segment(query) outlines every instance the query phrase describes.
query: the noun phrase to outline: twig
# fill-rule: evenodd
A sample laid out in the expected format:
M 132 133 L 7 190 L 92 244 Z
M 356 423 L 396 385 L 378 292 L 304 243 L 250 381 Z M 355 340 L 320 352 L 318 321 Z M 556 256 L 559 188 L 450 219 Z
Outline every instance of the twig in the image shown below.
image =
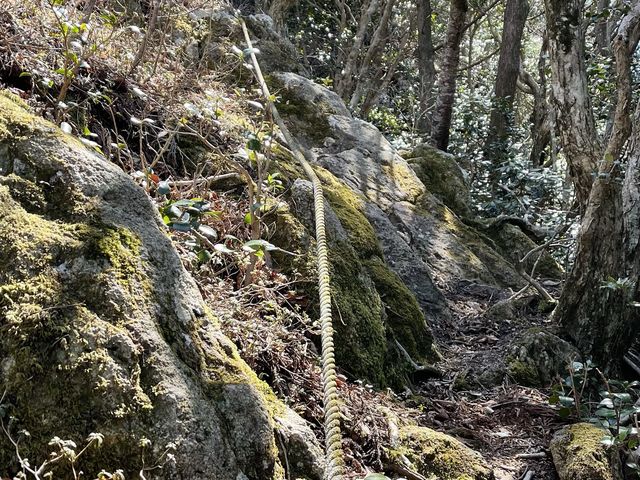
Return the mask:
M 404 477 L 408 480 L 427 480 L 427 478 L 419 473 L 401 465 L 393 463 L 395 464 L 389 464 L 385 466 L 388 470 L 391 470 L 399 474 Z
M 546 458 L 547 455 L 546 452 L 537 452 L 535 453 L 527 453 L 517 454 L 514 458 L 521 459 L 531 459 Z
M 633 369 L 636 374 L 640 375 L 640 366 L 633 360 L 637 357 L 629 352 L 622 357 L 624 361 L 629 367 Z
M 128 72 L 127 77 L 131 76 L 142 61 L 145 54 L 150 36 L 154 33 L 156 26 L 157 19 L 159 14 L 160 8 L 162 4 L 162 0 L 156 0 L 145 35 L 141 44 Z
M 522 479 L 523 480 L 532 480 L 533 476 L 535 472 L 532 470 L 528 470 Z

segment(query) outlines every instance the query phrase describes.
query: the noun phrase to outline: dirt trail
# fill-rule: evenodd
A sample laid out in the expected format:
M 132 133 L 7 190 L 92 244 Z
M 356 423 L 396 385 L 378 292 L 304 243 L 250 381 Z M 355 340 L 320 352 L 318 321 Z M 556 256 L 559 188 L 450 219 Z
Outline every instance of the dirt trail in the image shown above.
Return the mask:
M 524 478 L 529 471 L 533 472 L 533 479 L 558 479 L 548 449 L 552 434 L 565 423 L 548 403 L 549 390 L 529 388 L 517 385 L 507 372 L 505 365 L 513 339 L 531 327 L 548 325 L 547 317 L 536 312 L 534 298 L 518 302 L 520 308 L 508 315 L 503 312 L 491 312 L 489 307 L 496 303 L 496 292 L 493 288 L 470 284 L 447 294 L 454 315 L 450 323 L 433 328 L 445 360 L 439 365 L 443 372 L 442 378 L 425 381 L 419 385 L 419 395 L 423 400 L 410 399 L 405 402 L 408 407 L 420 407 L 419 402 L 424 401 L 424 413 L 419 420 L 422 424 L 451 435 L 482 454 L 494 467 L 497 480 L 516 480 Z M 482 385 L 485 380 L 495 386 Z

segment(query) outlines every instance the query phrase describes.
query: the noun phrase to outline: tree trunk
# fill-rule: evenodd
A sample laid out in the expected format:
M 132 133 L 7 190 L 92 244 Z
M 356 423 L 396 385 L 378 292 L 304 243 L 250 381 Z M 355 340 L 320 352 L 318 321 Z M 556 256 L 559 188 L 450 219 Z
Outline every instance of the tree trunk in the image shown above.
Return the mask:
M 553 80 L 551 93 L 552 101 L 557 111 L 557 122 L 561 144 L 569 165 L 569 169 L 580 211 L 585 212 L 592 184 L 592 176 L 597 170 L 597 163 L 602 151 L 595 125 L 591 101 L 587 89 L 587 81 L 585 65 L 585 38 L 583 13 L 585 0 L 545 0 L 545 6 L 549 44 L 549 54 Z
M 544 151 L 550 146 L 553 126 L 554 126 L 553 113 L 547 101 L 547 76 L 545 71 L 547 65 L 546 58 L 548 47 L 548 37 L 545 31 L 538 61 L 538 80 L 536 88 L 532 88 L 534 97 L 534 103 L 531 118 L 531 128 L 532 148 L 530 154 L 530 162 L 536 166 L 541 166 L 545 163 L 547 156 Z
M 433 119 L 432 134 L 432 143 L 441 150 L 446 151 L 448 147 L 453 106 L 455 98 L 457 72 L 460 59 L 460 45 L 463 37 L 468 5 L 467 0 L 451 0 L 450 11 L 444 55 L 438 80 L 438 92 Z
M 388 60 L 385 66 L 386 70 L 382 69 L 378 72 L 375 77 L 380 79 L 374 82 L 369 82 L 370 88 L 368 88 L 360 109 L 360 116 L 365 119 L 373 107 L 377 105 L 383 93 L 387 90 L 390 83 L 395 74 L 398 65 L 405 56 L 405 50 L 413 29 L 413 24 L 410 27 L 401 38 L 398 50 L 393 59 Z
M 610 32 L 608 19 L 602 16 L 603 11 L 609 8 L 610 0 L 598 0 L 597 9 L 597 13 L 601 16 L 596 23 L 594 32 L 595 36 L 594 43 L 596 50 L 600 55 L 607 55 L 609 48 L 610 40 Z
M 336 93 L 346 102 L 348 102 L 353 92 L 356 78 L 354 78 L 358 61 L 365 38 L 366 33 L 373 15 L 377 10 L 381 0 L 370 0 L 368 4 L 363 5 L 363 12 L 359 20 L 359 24 L 358 29 L 348 52 L 343 69 L 336 76 L 334 86 Z
M 361 64 L 356 80 L 356 85 L 350 100 L 349 107 L 354 112 L 358 105 L 368 93 L 368 90 L 372 83 L 372 71 L 377 70 L 376 65 L 381 63 L 382 55 L 389 38 L 389 22 L 393 9 L 396 0 L 387 0 L 380 20 L 375 30 L 365 56 Z
M 601 165 L 586 202 L 575 261 L 553 317 L 582 352 L 606 370 L 613 372 L 618 368 L 623 355 L 634 339 L 640 319 L 640 310 L 631 303 L 637 301 L 640 258 L 638 254 L 638 240 L 640 236 L 640 196 L 638 192 L 640 145 L 640 110 L 636 109 L 635 125 L 624 180 L 619 168 L 619 161 L 631 132 L 630 112 L 632 99 L 631 58 L 640 37 L 640 0 L 636 0 L 630 10 L 621 20 L 613 45 L 615 59 L 617 98 L 612 133 L 603 152 L 596 151 L 588 162 Z M 570 18 L 555 41 L 561 40 L 562 44 L 551 50 L 551 62 L 557 66 L 558 58 L 568 52 L 580 52 L 585 46 L 572 43 L 581 37 L 575 33 L 582 29 L 581 23 L 573 21 L 579 16 Z M 567 142 L 576 142 L 564 133 L 562 139 L 569 164 L 585 157 L 585 151 L 567 148 Z M 565 4 L 565 0 L 546 0 L 548 18 L 553 3 Z M 570 82 L 575 75 L 585 75 L 583 71 L 557 77 Z M 574 111 L 573 119 L 586 118 L 588 112 Z M 568 88 L 566 84 L 555 84 L 554 89 L 559 91 Z M 562 116 L 571 106 L 559 104 Z M 580 65 L 572 61 L 569 65 Z
M 419 109 L 417 123 L 417 131 L 428 136 L 431 124 L 431 117 L 434 101 L 433 91 L 436 75 L 434 59 L 434 50 L 432 36 L 432 11 L 431 0 L 418 0 L 417 5 L 417 22 L 418 44 L 416 55 L 419 73 L 420 82 L 419 101 Z
M 490 118 L 489 133 L 485 143 L 484 152 L 485 157 L 491 158 L 495 168 L 504 162 L 506 153 L 505 143 L 509 136 L 513 121 L 513 107 L 520 67 L 520 53 L 524 29 L 528 14 L 529 6 L 528 0 L 508 0 L 505 8 L 503 26 L 500 47 L 500 54 L 497 71 L 494 92 L 493 104 Z

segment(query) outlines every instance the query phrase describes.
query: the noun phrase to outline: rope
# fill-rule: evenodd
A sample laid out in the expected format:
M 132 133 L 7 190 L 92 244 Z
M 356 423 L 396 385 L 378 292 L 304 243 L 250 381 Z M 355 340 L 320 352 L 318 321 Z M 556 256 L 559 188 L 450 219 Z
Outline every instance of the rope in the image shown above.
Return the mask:
M 307 159 L 309 152 L 300 145 L 290 132 L 284 123 L 273 101 L 254 52 L 248 31 L 244 19 L 239 19 L 257 78 L 273 119 L 280 129 L 295 157 L 312 183 L 313 187 L 316 234 L 319 290 L 322 352 L 321 353 L 326 459 L 325 480 L 342 480 L 344 473 L 344 463 L 341 438 L 339 401 L 337 392 L 331 302 L 328 250 L 325 227 L 324 199 L 322 186 L 320 181 Z

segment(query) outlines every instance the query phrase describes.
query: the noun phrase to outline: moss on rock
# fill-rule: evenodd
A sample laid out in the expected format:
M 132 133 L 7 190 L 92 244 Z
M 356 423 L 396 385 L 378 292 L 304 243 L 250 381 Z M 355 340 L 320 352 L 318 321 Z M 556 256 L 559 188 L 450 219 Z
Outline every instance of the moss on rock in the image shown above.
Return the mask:
M 364 199 L 324 168 L 315 166 L 315 171 L 323 184 L 325 197 L 338 222 L 334 228 L 344 232 L 329 231 L 332 290 L 335 305 L 336 353 L 338 365 L 355 377 L 365 379 L 379 386 L 401 387 L 406 384 L 415 368 L 397 347 L 396 341 L 405 349 L 415 363 L 427 366 L 437 360 L 438 355 L 433 345 L 433 337 L 415 297 L 384 262 L 381 247 L 373 227 L 363 213 Z M 305 221 L 305 225 L 285 208 L 277 213 L 276 228 L 271 242 L 302 255 L 292 258 L 273 257 L 289 272 L 298 272 L 302 277 L 315 279 L 315 241 L 312 235 L 312 218 L 304 211 L 296 215 Z M 304 178 L 304 173 L 284 150 L 277 148 L 278 170 L 292 184 L 295 179 Z M 310 282 L 306 291 L 310 298 L 317 298 L 315 282 Z M 310 209 L 312 204 L 299 198 L 300 207 Z
M 434 346 L 434 340 L 423 313 L 415 297 L 395 273 L 377 256 L 364 262 L 370 277 L 371 277 L 385 307 L 386 313 L 386 321 L 394 341 L 398 342 L 415 362 L 422 365 L 430 365 L 441 358 Z
M 605 446 L 602 441 L 609 432 L 588 423 L 579 423 L 565 427 L 554 436 L 550 444 L 550 448 L 554 463 L 560 480 L 619 480 L 623 478 L 619 453 L 617 448 Z
M 172 441 L 175 445 L 175 463 L 166 465 L 157 478 L 202 478 L 203 473 L 222 480 L 285 478 L 275 444 L 273 418 L 283 407 L 268 389 L 240 359 L 231 342 L 221 334 L 211 313 L 207 312 L 193 280 L 187 274 L 163 229 L 158 213 L 145 194 L 126 174 L 47 122 L 28 113 L 23 103 L 5 94 L 0 95 L 0 269 L 0 391 L 6 391 L 0 415 L 13 416 L 12 433 L 24 428 L 31 433 L 31 441 L 21 443 L 21 454 L 36 463 L 48 457 L 50 439 L 55 436 L 80 443 L 93 431 L 105 435 L 102 449 L 90 449 L 83 455 L 82 468 L 88 474 L 121 468 L 129 478 L 141 470 L 141 443 L 150 444 L 145 450 L 146 459 L 157 459 Z M 17 470 L 15 452 L 4 434 L 0 438 L 0 476 L 13 476 Z M 55 474 L 65 479 L 69 473 L 61 467 Z
M 492 227 L 486 230 L 486 234 L 491 238 L 501 254 L 513 263 L 519 262 L 526 254 L 539 245 L 533 240 L 516 225 L 509 223 L 501 223 L 496 227 Z M 537 261 L 536 273 L 546 278 L 559 279 L 562 277 L 563 273 L 562 269 L 556 260 L 546 251 L 542 251 L 540 259 L 538 261 L 538 255 L 531 255 L 523 265 L 526 272 L 530 272 Z
M 547 387 L 557 375 L 566 371 L 571 362 L 579 358 L 579 353 L 572 345 L 550 332 L 537 328 L 531 328 L 518 337 L 512 344 L 507 362 L 508 372 L 516 382 L 528 386 Z
M 492 470 L 480 455 L 453 438 L 449 436 L 424 427 L 410 426 L 400 428 L 399 437 L 399 447 L 389 453 L 393 456 L 404 457 L 412 464 L 412 468 L 429 480 L 490 480 L 494 478 Z

